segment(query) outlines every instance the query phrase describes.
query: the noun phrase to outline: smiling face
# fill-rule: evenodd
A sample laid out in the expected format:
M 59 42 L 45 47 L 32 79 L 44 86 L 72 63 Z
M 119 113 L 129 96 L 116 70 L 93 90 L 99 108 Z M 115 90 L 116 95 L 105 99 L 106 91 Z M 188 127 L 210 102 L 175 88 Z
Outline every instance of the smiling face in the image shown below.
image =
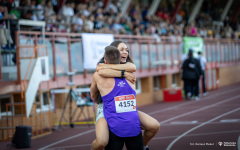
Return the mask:
M 129 55 L 129 50 L 126 44 L 124 43 L 120 43 L 117 48 L 120 52 L 121 56 L 121 63 L 126 63 L 128 55 Z

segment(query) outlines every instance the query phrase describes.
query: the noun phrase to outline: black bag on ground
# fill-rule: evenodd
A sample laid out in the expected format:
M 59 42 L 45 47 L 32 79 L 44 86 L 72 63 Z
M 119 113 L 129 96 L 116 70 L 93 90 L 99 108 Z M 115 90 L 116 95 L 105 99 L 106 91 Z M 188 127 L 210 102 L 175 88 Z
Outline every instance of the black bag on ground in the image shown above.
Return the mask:
M 31 134 L 32 130 L 31 126 L 16 126 L 16 130 L 12 140 L 12 144 L 17 148 L 30 148 L 31 146 Z

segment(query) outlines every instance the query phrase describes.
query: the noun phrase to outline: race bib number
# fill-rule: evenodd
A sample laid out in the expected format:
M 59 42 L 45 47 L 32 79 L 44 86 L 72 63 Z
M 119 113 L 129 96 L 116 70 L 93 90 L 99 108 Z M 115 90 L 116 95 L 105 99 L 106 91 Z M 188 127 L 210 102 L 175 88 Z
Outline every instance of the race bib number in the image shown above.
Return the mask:
M 127 112 L 136 111 L 136 99 L 134 95 L 125 95 L 123 96 L 119 96 L 115 97 L 115 103 L 116 109 L 116 113 L 120 113 Z

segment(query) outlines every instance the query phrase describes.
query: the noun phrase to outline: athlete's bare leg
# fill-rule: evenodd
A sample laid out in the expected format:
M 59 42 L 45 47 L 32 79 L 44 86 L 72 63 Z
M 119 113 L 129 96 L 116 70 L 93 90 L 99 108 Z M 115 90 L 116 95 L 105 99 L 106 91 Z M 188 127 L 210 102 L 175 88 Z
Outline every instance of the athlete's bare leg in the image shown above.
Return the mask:
M 143 112 L 139 111 L 138 112 L 139 118 L 141 123 L 141 127 L 143 131 L 144 129 L 143 139 L 143 143 L 145 147 L 151 139 L 155 136 L 158 131 L 160 127 L 160 123 L 157 120 Z
M 141 127 L 143 131 L 144 129 L 143 139 L 143 143 L 145 147 L 148 143 L 155 135 L 158 131 L 160 127 L 160 125 L 158 121 L 145 113 L 140 111 L 138 111 L 139 118 L 141 123 Z M 107 123 L 104 117 L 98 120 L 96 124 L 96 138 L 92 143 L 92 150 L 103 150 L 108 143 L 109 139 L 109 131 Z
M 101 118 L 97 121 L 95 126 L 96 134 L 96 138 L 92 143 L 92 150 L 103 150 L 108 143 L 109 139 L 109 132 L 108 125 L 104 117 Z

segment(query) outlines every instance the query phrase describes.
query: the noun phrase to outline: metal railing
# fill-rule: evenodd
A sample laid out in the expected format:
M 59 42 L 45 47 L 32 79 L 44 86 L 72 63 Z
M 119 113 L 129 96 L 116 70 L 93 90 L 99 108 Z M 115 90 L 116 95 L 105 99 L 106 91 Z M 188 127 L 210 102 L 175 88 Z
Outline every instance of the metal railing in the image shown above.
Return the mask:
M 49 57 L 50 75 L 54 82 L 57 76 L 63 76 L 67 72 L 75 72 L 78 74 L 83 74 L 87 72 L 92 72 L 95 70 L 85 70 L 83 67 L 83 50 L 82 39 L 81 34 L 75 33 L 61 33 L 45 32 L 45 41 L 42 40 L 42 32 L 17 31 L 17 37 L 17 70 L 18 76 L 17 81 L 20 82 L 20 72 L 21 72 L 20 68 L 19 59 L 21 52 L 19 48 L 20 46 L 29 45 L 35 46 L 43 44 L 47 46 L 48 50 Z M 182 37 L 176 37 L 177 40 L 173 42 L 172 38 L 168 37 L 160 37 L 162 41 L 158 42 L 154 37 L 147 36 L 119 35 L 114 35 L 114 40 L 121 40 L 127 43 L 128 47 L 129 45 L 130 54 L 137 68 L 137 72 L 142 73 L 146 73 L 142 70 L 147 70 L 151 75 L 151 71 L 158 71 L 158 75 L 171 73 L 173 69 L 178 70 L 180 65 L 181 59 L 182 54 L 183 56 L 183 42 Z M 240 50 L 239 48 L 240 40 L 214 39 L 204 39 L 204 50 L 203 54 L 206 56 L 208 63 L 207 67 L 210 68 L 222 67 L 236 63 L 239 63 L 240 59 Z M 166 61 L 170 65 L 158 65 L 158 61 Z

